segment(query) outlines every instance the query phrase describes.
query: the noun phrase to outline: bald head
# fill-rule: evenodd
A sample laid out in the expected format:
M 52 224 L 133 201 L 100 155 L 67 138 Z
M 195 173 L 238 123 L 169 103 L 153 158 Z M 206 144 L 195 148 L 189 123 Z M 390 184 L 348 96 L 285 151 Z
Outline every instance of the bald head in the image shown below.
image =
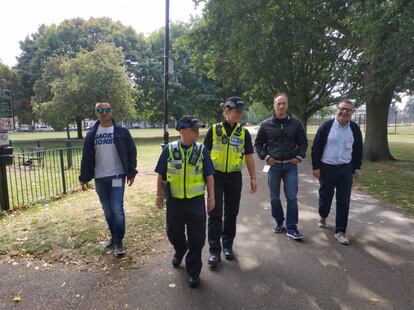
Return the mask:
M 95 113 L 102 127 L 108 127 L 112 126 L 112 110 L 111 105 L 107 102 L 98 102 L 95 106 Z
M 96 112 L 96 109 L 101 108 L 111 108 L 111 105 L 107 102 L 98 102 L 97 104 L 96 102 L 95 109 Z

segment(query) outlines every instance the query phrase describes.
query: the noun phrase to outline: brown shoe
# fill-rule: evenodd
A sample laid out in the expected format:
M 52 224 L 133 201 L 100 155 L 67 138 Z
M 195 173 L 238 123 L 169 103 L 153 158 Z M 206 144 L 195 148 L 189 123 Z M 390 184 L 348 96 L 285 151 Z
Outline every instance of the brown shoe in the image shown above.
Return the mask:
M 340 232 L 339 232 L 335 234 L 335 238 L 339 241 L 339 243 L 346 245 L 349 245 L 349 240 L 345 234 L 346 233 Z
M 326 218 L 320 218 L 318 222 L 318 227 L 321 228 L 327 228 L 326 223 Z

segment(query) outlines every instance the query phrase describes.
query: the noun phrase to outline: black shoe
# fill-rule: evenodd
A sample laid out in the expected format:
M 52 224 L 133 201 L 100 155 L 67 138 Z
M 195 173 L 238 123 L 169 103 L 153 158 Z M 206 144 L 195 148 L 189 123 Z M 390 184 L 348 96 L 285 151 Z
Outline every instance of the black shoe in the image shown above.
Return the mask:
M 234 258 L 234 253 L 232 249 L 230 248 L 224 248 L 223 251 L 224 254 L 226 259 L 229 260 L 233 260 Z
M 208 261 L 208 265 L 214 268 L 217 267 L 217 266 L 221 260 L 220 255 L 221 254 L 211 253 L 209 256 Z
M 115 256 L 121 256 L 125 254 L 125 248 L 124 248 L 122 243 L 118 244 L 115 244 L 114 253 Z
M 188 279 L 188 284 L 190 288 L 195 288 L 199 286 L 200 284 L 200 279 L 199 275 L 190 275 Z
M 178 268 L 176 267 L 180 266 L 181 262 L 182 262 L 183 256 L 180 256 L 176 254 L 175 253 L 172 259 L 172 264 L 174 268 Z

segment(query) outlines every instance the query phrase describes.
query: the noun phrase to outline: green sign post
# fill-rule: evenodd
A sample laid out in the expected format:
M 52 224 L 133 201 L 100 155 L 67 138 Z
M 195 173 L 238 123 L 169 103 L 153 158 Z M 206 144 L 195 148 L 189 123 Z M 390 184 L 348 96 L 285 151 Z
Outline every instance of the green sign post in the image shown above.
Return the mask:
M 12 118 L 13 116 L 12 106 L 11 95 L 11 91 L 7 90 L 0 90 L 0 118 Z
M 12 158 L 13 148 L 8 146 L 9 145 L 7 129 L 14 129 L 10 126 L 13 122 L 13 115 L 11 95 L 11 90 L 0 90 L 0 210 L 7 210 L 10 208 L 8 190 L 6 170 L 6 165 L 10 165 L 12 162 Z

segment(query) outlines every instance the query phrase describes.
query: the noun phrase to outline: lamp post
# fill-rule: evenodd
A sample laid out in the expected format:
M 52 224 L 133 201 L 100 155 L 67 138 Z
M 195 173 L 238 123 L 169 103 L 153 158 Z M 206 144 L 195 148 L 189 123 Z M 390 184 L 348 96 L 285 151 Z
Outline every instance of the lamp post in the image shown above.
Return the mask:
M 165 22 L 164 45 L 164 134 L 164 138 L 162 146 L 163 147 L 168 144 L 169 140 L 168 125 L 168 99 L 169 77 L 169 0 L 166 0 Z

